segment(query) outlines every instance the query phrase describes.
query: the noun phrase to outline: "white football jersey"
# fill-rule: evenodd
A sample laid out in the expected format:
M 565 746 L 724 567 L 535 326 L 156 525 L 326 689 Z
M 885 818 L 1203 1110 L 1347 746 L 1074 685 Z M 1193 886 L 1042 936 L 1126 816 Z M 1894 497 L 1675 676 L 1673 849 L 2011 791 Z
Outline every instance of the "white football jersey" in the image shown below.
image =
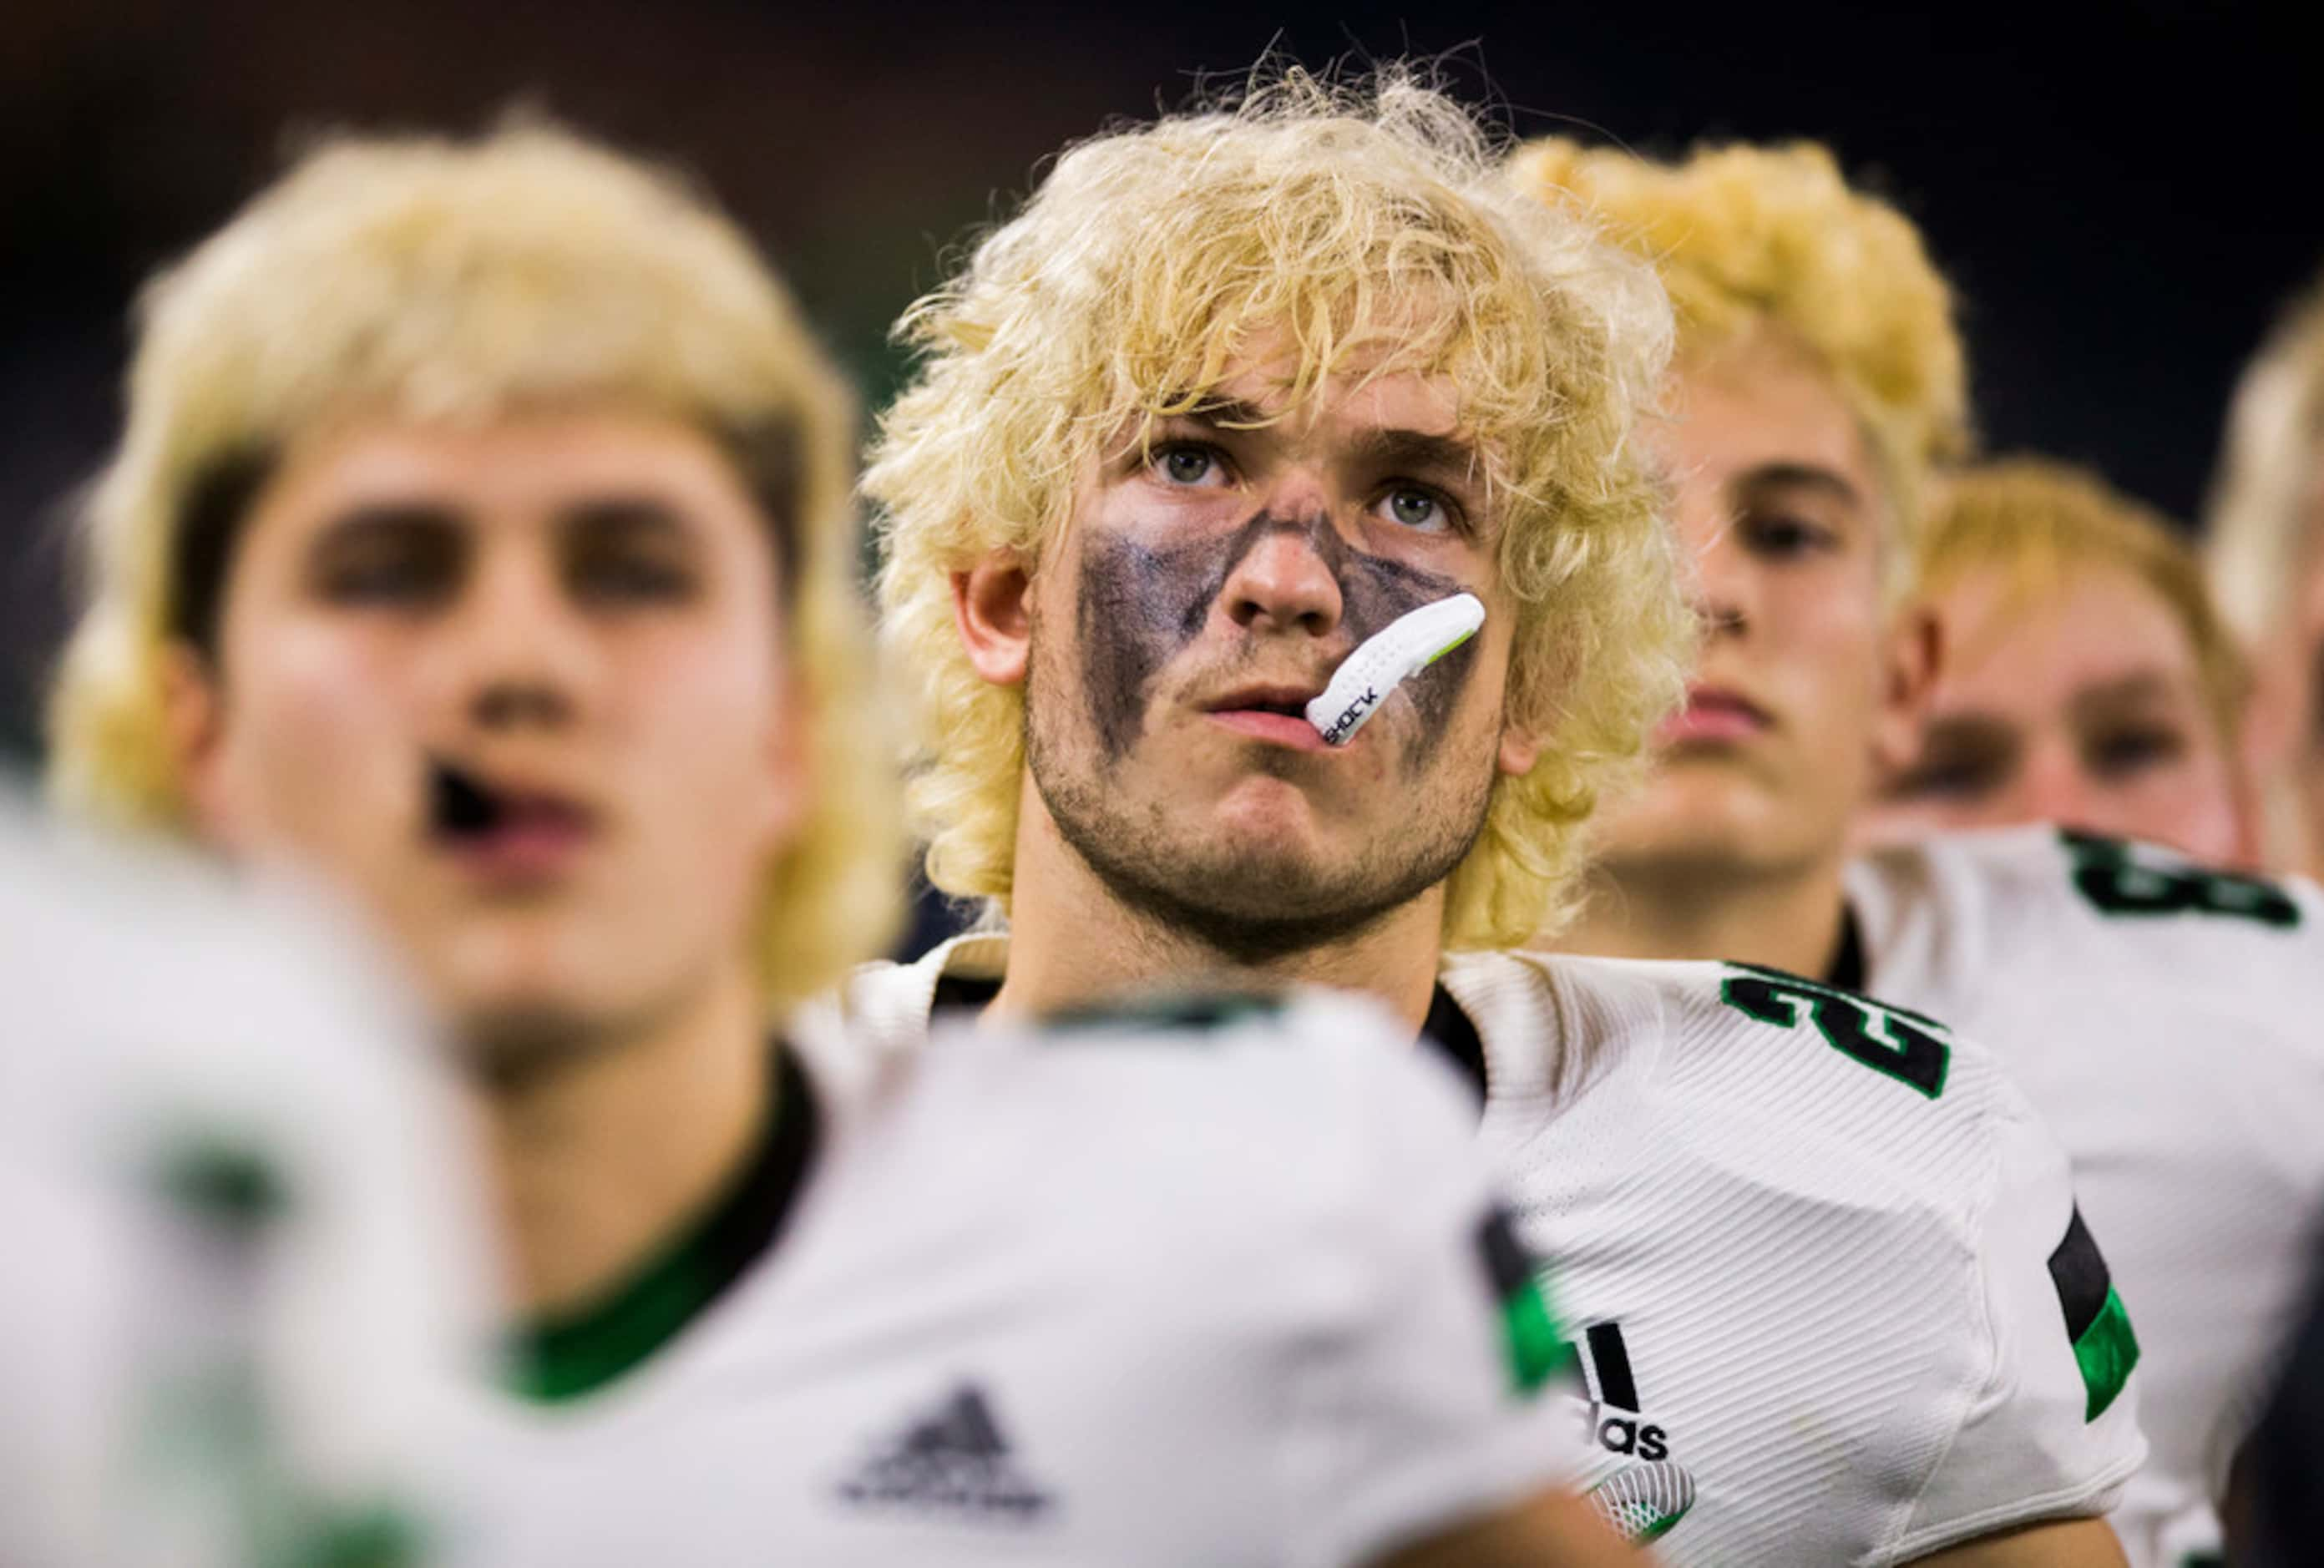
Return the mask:
M 1470 954 L 1447 960 L 1431 1030 L 1469 1034 L 1489 1088 L 1481 1129 L 1532 1251 L 1549 1261 L 1587 1383 L 1570 1414 L 1591 1451 L 1583 1483 L 1603 1510 L 1675 1565 L 1898 1563 L 2024 1521 L 2105 1512 L 2144 1453 L 2126 1380 L 2135 1351 L 2101 1258 L 2077 1221 L 2063 1155 L 1987 1054 L 1938 1025 L 1776 973 L 1710 964 L 1646 964 L 1538 955 Z M 918 1049 L 943 981 L 964 996 L 1002 973 L 1006 939 L 988 934 L 948 943 L 916 964 L 874 970 L 851 988 L 858 1038 L 890 1063 Z
M 534 1350 L 533 1402 L 497 1401 L 478 1463 L 493 1512 L 473 1561 L 503 1568 L 682 1563 L 688 1568 L 764 1568 L 770 1563 L 1335 1564 L 1359 1563 L 1571 1479 L 1582 1453 L 1562 1400 L 1541 1391 L 1572 1367 L 1506 1211 L 1495 1206 L 1458 1085 L 1443 1068 L 1387 1047 L 1390 1027 L 1369 1004 L 1315 992 L 1276 1001 L 1228 1001 L 1058 1019 L 1044 1029 L 942 1028 L 932 1047 L 865 1075 L 824 1065 L 862 1059 L 828 1006 L 797 1021 L 765 1152 L 752 1166 L 789 1174 L 737 1185 L 758 1194 L 705 1222 L 724 1242 L 685 1244 L 586 1324 L 561 1324 L 549 1367 Z M 692 1287 L 698 1311 L 666 1309 Z
M 2279 884 L 2205 872 L 2164 851 L 2037 827 L 1944 836 L 1867 858 L 1850 869 L 1847 887 L 1861 943 L 1867 990 L 1940 1015 L 1991 1044 L 2070 1153 L 2085 1215 L 2107 1251 L 2145 1352 L 2139 1377 L 2152 1460 L 2129 1488 L 2116 1522 L 2135 1565 L 2170 1568 L 2218 1549 L 2208 1508 L 2242 1433 L 2238 1419 L 2295 1303 L 2309 1229 L 2324 1212 L 2324 896 L 2310 883 Z
M 0 802 L 0 1241 L 15 1264 L 0 1272 L 0 1560 L 15 1568 L 244 1568 L 262 1562 L 420 1562 L 457 1515 L 440 1457 L 461 1386 L 475 1377 L 487 1297 L 464 1123 L 403 1001 L 359 966 L 311 909 L 225 889 L 188 864 L 47 838 L 11 800 Z

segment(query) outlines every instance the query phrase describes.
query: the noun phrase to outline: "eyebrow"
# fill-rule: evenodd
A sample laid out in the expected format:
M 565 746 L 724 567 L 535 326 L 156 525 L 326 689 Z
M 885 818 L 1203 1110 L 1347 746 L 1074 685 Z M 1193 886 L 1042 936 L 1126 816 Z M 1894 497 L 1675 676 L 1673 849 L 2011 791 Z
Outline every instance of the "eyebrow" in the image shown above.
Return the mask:
M 695 535 L 687 523 L 682 510 L 656 495 L 641 494 L 589 497 L 560 507 L 556 518 L 559 530 L 604 533 L 641 533 L 665 536 L 680 542 L 690 542 Z
M 1471 444 L 1457 438 L 1399 429 L 1385 429 L 1360 432 L 1351 444 L 1360 457 L 1375 463 L 1442 479 L 1449 483 L 1466 484 L 1473 480 L 1480 466 L 1480 455 Z
M 332 519 L 315 537 L 318 547 L 368 534 L 429 531 L 456 531 L 466 524 L 466 515 L 463 510 L 447 503 L 416 500 L 357 502 Z
M 1200 398 L 1177 416 L 1221 429 L 1261 429 L 1280 422 L 1281 415 L 1269 412 L 1254 403 L 1240 400 L 1221 397 Z
M 1803 488 L 1823 492 L 1852 506 L 1862 506 L 1865 497 L 1856 485 L 1838 471 L 1820 465 L 1782 461 L 1757 466 L 1729 479 L 1726 488 L 1731 495 L 1766 488 Z
M 2020 749 L 2020 738 L 2015 727 L 2005 721 L 1974 711 L 1932 717 L 1923 730 L 1916 762 L 1925 760 L 1940 742 L 1956 749 L 1976 749 L 1987 753 L 2013 757 Z
M 2150 669 L 2138 671 L 2076 691 L 2069 702 L 2076 717 L 2103 716 L 2108 709 L 2135 706 L 2166 699 L 2172 696 L 2172 682 L 2163 671 Z
M 1358 431 L 1350 443 L 1359 458 L 1384 466 L 1398 467 L 1452 483 L 1471 482 L 1479 466 L 1479 454 L 1473 444 L 1458 437 L 1397 428 Z M 1246 401 L 1226 398 L 1204 399 L 1176 417 L 1220 429 L 1240 432 L 1263 430 L 1280 422 L 1280 417 Z

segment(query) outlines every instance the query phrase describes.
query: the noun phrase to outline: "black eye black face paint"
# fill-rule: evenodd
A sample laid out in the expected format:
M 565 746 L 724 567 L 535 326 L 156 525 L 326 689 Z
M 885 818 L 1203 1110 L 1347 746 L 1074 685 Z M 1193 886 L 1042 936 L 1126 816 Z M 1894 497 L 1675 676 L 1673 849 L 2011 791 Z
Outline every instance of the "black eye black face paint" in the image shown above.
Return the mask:
M 1464 591 L 1462 585 L 1449 576 L 1368 552 L 1347 543 L 1323 516 L 1293 521 L 1262 512 L 1223 540 L 1207 538 L 1157 547 L 1118 538 L 1092 539 L 1083 546 L 1077 606 L 1085 700 L 1106 761 L 1118 761 L 1139 739 L 1156 675 L 1198 637 L 1235 569 L 1263 540 L 1283 533 L 1303 538 L 1334 578 L 1342 602 L 1341 625 L 1332 633 L 1341 657 L 1411 610 Z M 1476 661 L 1474 638 L 1405 682 L 1400 688 L 1414 704 L 1426 730 L 1433 732 L 1448 724 Z M 1407 752 L 1407 767 L 1416 770 L 1428 751 L 1419 746 Z

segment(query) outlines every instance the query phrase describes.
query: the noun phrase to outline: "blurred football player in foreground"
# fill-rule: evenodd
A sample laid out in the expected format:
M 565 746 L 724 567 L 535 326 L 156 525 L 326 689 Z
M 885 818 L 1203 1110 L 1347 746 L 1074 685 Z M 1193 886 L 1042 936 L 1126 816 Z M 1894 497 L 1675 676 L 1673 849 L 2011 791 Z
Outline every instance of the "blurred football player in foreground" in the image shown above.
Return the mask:
M 2070 1233 L 2065 1159 L 1984 1053 L 1940 1031 L 1753 968 L 1627 965 L 1508 952 L 1568 905 L 1582 825 L 1674 698 L 1691 634 L 1637 425 L 1662 375 L 1669 314 L 1646 270 L 1510 185 L 1470 110 L 1394 71 L 1336 92 L 1295 73 L 1240 100 L 1082 142 L 902 326 L 925 363 L 886 420 L 865 486 L 889 511 L 882 632 L 918 687 L 917 811 L 936 885 L 1005 908 L 1010 926 L 857 977 L 845 998 L 859 1026 L 908 1055 L 936 1019 L 1022 1017 L 1165 979 L 1319 982 L 1370 992 L 1462 1062 L 1483 1100 L 1483 1130 L 1584 1333 L 1599 1501 L 1675 1563 L 2116 1562 L 2104 1526 L 2067 1521 L 2102 1509 L 2142 1452 L 2123 1388 L 2128 1346 L 2098 1265 L 2089 1342 L 2126 1347 L 2082 1370 L 2045 1262 Z M 1386 695 L 1344 746 L 1310 710 L 1351 652 L 1417 609 L 1467 595 L 1483 607 L 1482 631 Z
M 2270 809 L 2270 862 L 2282 868 L 2324 878 L 2324 280 L 2292 306 L 2249 365 L 2235 394 L 2206 522 L 2206 560 L 2221 609 L 2253 652 L 2255 681 L 2250 716 L 2251 752 Z
M 72 645 L 55 708 L 59 787 L 87 807 L 330 872 L 396 940 L 449 1020 L 490 1135 L 521 1326 L 510 1336 L 514 1397 L 484 1404 L 473 1471 L 483 1513 L 459 1554 L 482 1564 L 870 1563 L 1010 1558 L 1115 1563 L 1603 1562 L 1618 1548 L 1580 1500 L 1550 1489 L 1580 1453 L 1562 1410 L 1537 1395 L 1565 1358 L 1525 1257 L 1490 1201 L 1454 1090 L 1381 1042 L 1382 1025 L 1342 1001 L 1220 1004 L 957 1039 L 902 1073 L 870 1075 L 847 1042 L 778 1032 L 776 1010 L 884 945 L 901 881 L 897 813 L 852 583 L 851 401 L 743 235 L 672 178 L 550 130 L 517 128 L 477 143 L 354 142 L 320 150 L 154 288 L 133 378 L 129 428 L 92 510 L 97 595 Z
M 2240 750 L 2247 676 L 2235 641 L 2212 606 L 2199 559 L 2166 521 L 2086 472 L 2022 457 L 1949 475 L 1921 542 L 1916 593 L 1936 618 L 1942 652 L 1913 759 L 1885 779 L 1864 824 L 1864 843 L 1908 842 L 1941 829 L 2046 822 L 2166 845 L 2212 865 L 2254 868 L 2258 862 L 2258 812 Z
M 486 1289 L 466 1126 L 416 1013 L 351 955 L 331 920 L 285 896 L 231 892 L 190 862 L 51 838 L 6 788 L 0 789 L 0 1560 L 14 1568 L 226 1568 L 325 1563 L 392 1568 L 429 1561 L 461 1523 L 456 1465 L 447 1462 L 447 1419 L 480 1361 Z
M 1641 958 L 1722 955 L 1808 977 L 1795 990 L 1841 1005 L 1860 991 L 1989 1040 L 2074 1158 L 2079 1215 L 2049 1214 L 2050 1331 L 2070 1334 L 2098 1412 L 2104 1387 L 2144 1346 L 2143 1414 L 2155 1452 L 2114 1518 L 2135 1562 L 2157 1563 L 2217 1541 L 2207 1510 L 2243 1383 L 2277 1331 L 2298 1265 L 2298 1227 L 2324 1191 L 2324 1042 L 2313 1026 L 2324 978 L 2317 895 L 2191 867 L 2167 853 L 2048 827 L 1946 838 L 1849 863 L 1847 849 L 1881 769 L 1907 766 L 1945 653 L 1935 618 L 1910 605 L 1915 539 L 1935 461 L 1963 445 L 1965 377 L 1947 289 L 1903 216 L 1849 187 L 1821 147 L 1709 149 L 1674 165 L 1553 141 L 1529 149 L 1517 167 L 1546 202 L 1589 209 L 1661 268 L 1682 318 L 1670 422 L 1656 439 L 1692 552 L 1705 639 L 1685 711 L 1661 733 L 1648 792 L 1607 824 L 1589 914 L 1558 945 Z M 2120 1275 L 2114 1293 L 2092 1232 Z

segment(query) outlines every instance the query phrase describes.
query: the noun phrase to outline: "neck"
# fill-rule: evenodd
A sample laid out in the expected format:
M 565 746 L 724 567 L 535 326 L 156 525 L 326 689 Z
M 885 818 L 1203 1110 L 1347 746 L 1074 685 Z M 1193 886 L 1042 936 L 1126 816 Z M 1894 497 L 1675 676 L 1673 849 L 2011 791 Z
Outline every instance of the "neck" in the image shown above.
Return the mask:
M 1416 1038 L 1429 1010 L 1439 961 L 1443 890 L 1441 884 L 1360 928 L 1258 960 L 1237 957 L 1204 941 L 1200 932 L 1167 923 L 1121 902 L 1057 833 L 1036 795 L 1028 792 L 1016 847 L 1007 973 L 991 1008 L 996 1016 L 1022 1016 L 1097 1003 L 1128 993 L 1163 988 L 1251 989 L 1305 983 L 1370 994 L 1411 1025 Z
M 517 1083 L 484 1089 L 486 1128 L 516 1307 L 526 1316 L 561 1313 L 589 1305 L 641 1267 L 683 1225 L 708 1205 L 743 1164 L 773 1111 L 763 1010 L 747 969 L 741 967 L 687 1002 Z
M 1583 917 L 1551 944 L 1562 951 L 1628 958 L 1739 960 L 1815 978 L 1826 973 L 1839 947 L 1844 915 L 1843 858 L 1838 852 L 1803 866 L 1772 872 L 1751 868 L 1609 860 L 1592 871 Z

